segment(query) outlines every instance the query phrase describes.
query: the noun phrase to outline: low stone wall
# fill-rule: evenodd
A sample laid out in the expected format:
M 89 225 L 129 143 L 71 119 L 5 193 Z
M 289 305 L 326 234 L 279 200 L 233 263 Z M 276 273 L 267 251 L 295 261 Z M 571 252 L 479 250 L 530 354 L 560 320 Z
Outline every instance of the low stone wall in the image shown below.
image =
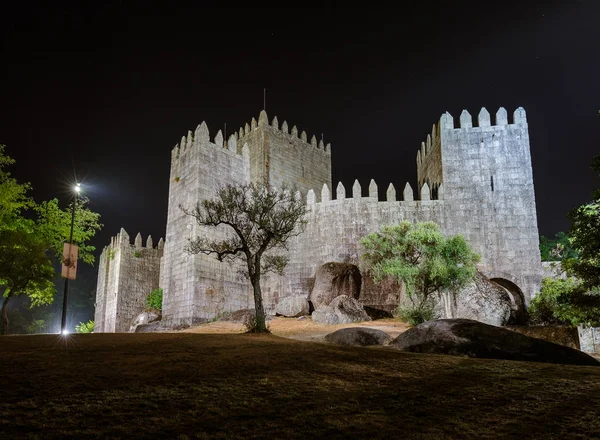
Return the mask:
M 506 326 L 507 329 L 524 334 L 528 336 L 544 340 L 576 349 L 580 349 L 579 337 L 577 328 L 564 326 Z
M 581 348 L 580 349 L 585 352 L 589 353 L 593 353 L 600 354 L 600 328 L 588 327 L 578 327 L 577 330 Z

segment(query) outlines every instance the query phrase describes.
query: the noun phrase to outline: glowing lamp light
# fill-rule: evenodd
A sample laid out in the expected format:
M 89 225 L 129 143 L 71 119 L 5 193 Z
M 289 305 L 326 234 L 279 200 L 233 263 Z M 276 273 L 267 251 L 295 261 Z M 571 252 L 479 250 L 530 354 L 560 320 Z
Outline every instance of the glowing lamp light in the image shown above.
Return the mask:
M 65 329 L 66 330 L 62 330 L 62 335 L 68 335 L 69 333 L 69 331 Z
M 81 191 L 81 187 L 79 183 L 78 182 L 74 188 L 75 192 L 78 193 Z

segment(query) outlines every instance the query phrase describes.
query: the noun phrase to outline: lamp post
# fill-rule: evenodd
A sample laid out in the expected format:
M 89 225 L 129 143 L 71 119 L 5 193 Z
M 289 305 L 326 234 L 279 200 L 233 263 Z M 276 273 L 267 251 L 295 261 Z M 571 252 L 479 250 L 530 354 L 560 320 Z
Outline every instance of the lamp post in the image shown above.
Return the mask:
M 66 326 L 67 304 L 68 290 L 68 286 L 69 278 L 65 277 L 64 291 L 63 300 L 62 315 L 61 324 L 61 334 L 67 334 Z M 72 211 L 71 224 L 70 231 L 69 244 L 72 244 L 76 206 L 78 202 L 79 194 L 81 190 L 81 186 L 78 182 L 74 188 L 75 195 L 75 199 L 72 207 Z

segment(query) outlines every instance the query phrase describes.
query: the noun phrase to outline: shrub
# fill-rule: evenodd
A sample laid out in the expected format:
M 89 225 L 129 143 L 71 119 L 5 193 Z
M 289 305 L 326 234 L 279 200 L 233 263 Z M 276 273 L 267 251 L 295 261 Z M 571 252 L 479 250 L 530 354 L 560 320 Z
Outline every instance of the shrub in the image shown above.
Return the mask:
M 546 278 L 542 280 L 542 286 L 540 292 L 532 299 L 529 311 L 530 323 L 536 325 L 567 325 L 574 326 L 583 325 L 600 326 L 600 292 L 588 292 L 576 278 L 568 277 L 564 279 L 558 279 Z
M 90 320 L 86 323 L 80 322 L 76 327 L 76 332 L 79 333 L 92 333 L 94 329 L 94 320 Z
M 414 326 L 422 323 L 428 321 L 435 319 L 435 312 L 433 306 L 426 305 L 422 307 L 410 307 L 398 306 L 398 317 L 403 321 L 409 324 Z
M 397 225 L 382 227 L 380 232 L 368 234 L 360 240 L 365 250 L 362 259 L 373 276 L 374 283 L 378 283 L 386 277 L 404 284 L 407 297 L 410 301 L 410 305 L 400 305 L 399 312 L 401 319 L 414 325 L 432 319 L 434 315 L 435 294 L 441 290 L 448 290 L 455 294 L 475 277 L 476 264 L 480 259 L 479 255 L 472 251 L 465 239 L 459 235 L 447 237 L 443 235 L 439 225 L 432 222 L 412 223 L 408 221 L 403 221 Z
M 148 308 L 160 311 L 162 310 L 163 291 L 162 287 L 154 290 L 147 296 L 146 300 L 146 304 Z

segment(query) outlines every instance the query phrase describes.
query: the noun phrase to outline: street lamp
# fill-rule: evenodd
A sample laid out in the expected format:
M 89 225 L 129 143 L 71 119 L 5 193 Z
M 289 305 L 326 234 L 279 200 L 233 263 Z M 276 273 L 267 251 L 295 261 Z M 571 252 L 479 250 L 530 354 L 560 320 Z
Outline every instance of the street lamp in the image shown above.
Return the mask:
M 67 300 L 68 294 L 68 286 L 69 278 L 68 275 L 65 279 L 63 301 L 62 313 L 61 326 L 61 334 L 65 335 L 69 333 L 66 329 Z M 72 213 L 69 242 L 72 246 L 74 225 L 76 206 L 78 202 L 79 196 L 81 189 L 81 185 L 78 182 L 73 189 L 75 194 L 75 198 L 72 207 Z M 69 265 L 75 263 L 69 261 Z

